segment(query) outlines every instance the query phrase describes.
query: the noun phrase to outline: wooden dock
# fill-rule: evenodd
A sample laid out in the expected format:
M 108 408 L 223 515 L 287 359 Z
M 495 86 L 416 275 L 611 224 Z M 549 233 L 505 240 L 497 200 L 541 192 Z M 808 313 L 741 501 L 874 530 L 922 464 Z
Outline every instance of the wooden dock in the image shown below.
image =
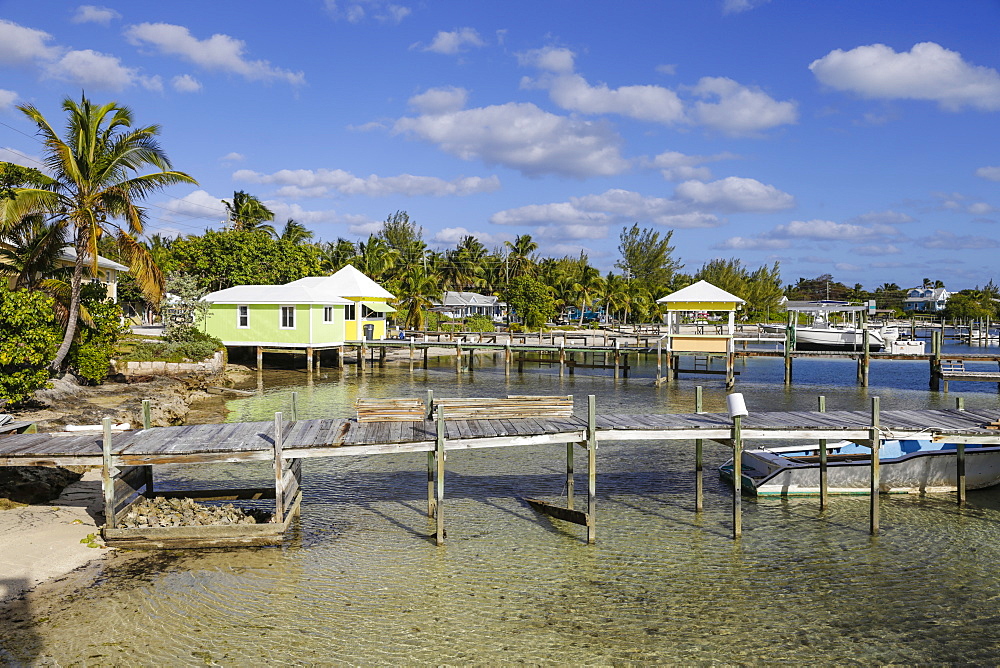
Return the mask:
M 928 438 L 956 443 L 1000 444 L 1000 431 L 986 427 L 998 418 L 994 410 L 881 410 L 876 397 L 870 411 L 803 411 L 755 413 L 739 419 L 718 413 L 664 414 L 596 414 L 594 396 L 589 397 L 586 417 L 568 413 L 548 418 L 543 411 L 532 417 L 505 417 L 448 419 L 448 400 L 428 398 L 424 419 L 375 421 L 339 418 L 284 421 L 282 413 L 276 413 L 274 421 L 167 427 L 113 434 L 108 419 L 101 434 L 16 434 L 0 437 L 0 466 L 47 466 L 90 465 L 103 467 L 107 516 L 106 539 L 131 538 L 130 546 L 166 546 L 171 541 L 117 532 L 116 520 L 137 497 L 180 493 L 153 489 L 153 465 L 264 461 L 274 463 L 274 488 L 201 492 L 201 498 L 274 498 L 279 529 L 255 543 L 234 537 L 208 544 L 265 544 L 279 540 L 291 517 L 299 511 L 302 458 L 388 455 L 407 452 L 428 452 L 428 514 L 437 518 L 437 544 L 444 543 L 443 517 L 445 453 L 450 450 L 566 444 L 566 507 L 532 501 L 532 506 L 555 517 L 587 526 L 588 542 L 594 542 L 596 519 L 596 455 L 600 443 L 647 441 L 693 441 L 696 447 L 697 507 L 701 508 L 701 445 L 706 439 L 730 446 L 738 459 L 745 440 L 851 440 L 877 450 L 885 439 Z M 587 452 L 588 511 L 573 510 L 574 448 L 581 447 Z M 873 456 L 871 468 L 871 533 L 878 534 L 879 460 Z M 742 516 L 739 489 L 733 496 L 733 537 L 740 537 Z M 964 446 L 957 453 L 959 503 L 964 502 Z M 187 532 L 185 541 L 173 546 L 194 545 Z M 537 397 L 520 397 L 525 405 Z

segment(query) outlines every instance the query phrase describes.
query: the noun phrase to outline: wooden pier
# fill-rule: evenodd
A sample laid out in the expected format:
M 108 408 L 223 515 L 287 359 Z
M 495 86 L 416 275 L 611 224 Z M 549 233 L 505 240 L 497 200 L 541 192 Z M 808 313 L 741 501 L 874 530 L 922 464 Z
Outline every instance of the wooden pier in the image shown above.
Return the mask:
M 702 442 L 709 439 L 732 447 L 737 459 L 747 440 L 850 440 L 872 448 L 870 532 L 879 532 L 879 473 L 877 452 L 883 440 L 905 438 L 928 438 L 956 443 L 1000 444 L 1000 431 L 986 427 L 997 418 L 996 412 L 969 410 L 880 410 L 878 399 L 873 399 L 871 411 L 823 411 L 804 411 L 754 413 L 740 419 L 717 413 L 667 414 L 596 414 L 594 396 L 589 397 L 585 417 L 572 414 L 570 397 L 510 397 L 506 399 L 437 399 L 428 393 L 428 400 L 409 400 L 408 414 L 400 414 L 400 405 L 366 406 L 363 418 L 334 418 L 285 421 L 282 413 L 276 413 L 274 421 L 169 427 L 113 433 L 108 419 L 101 434 L 16 434 L 0 437 L 0 466 L 101 466 L 104 474 L 107 541 L 130 546 L 172 546 L 266 544 L 277 542 L 298 510 L 301 497 L 301 461 L 306 458 L 344 456 L 375 456 L 411 452 L 428 452 L 428 513 L 437 519 L 436 543 L 444 544 L 445 452 L 473 449 L 566 444 L 566 506 L 532 501 L 531 506 L 556 518 L 587 526 L 588 543 L 595 541 L 597 454 L 600 443 L 647 441 L 694 443 L 692 464 L 696 472 L 696 508 L 701 509 Z M 231 526 L 221 535 L 211 527 L 185 528 L 172 536 L 156 532 L 118 529 L 116 519 L 139 497 L 188 495 L 204 499 L 275 498 L 275 522 L 268 527 L 243 531 Z M 165 464 L 196 464 L 257 461 L 274 464 L 274 486 L 258 489 L 183 491 L 154 489 L 152 467 Z M 587 511 L 574 510 L 574 449 L 581 448 L 587 453 Z M 958 503 L 964 503 L 964 446 L 956 454 Z M 742 500 L 737 489 L 733 497 L 733 536 L 739 538 L 742 525 Z M 485 413 L 491 417 L 474 419 L 470 415 Z M 379 410 L 389 411 L 379 420 Z

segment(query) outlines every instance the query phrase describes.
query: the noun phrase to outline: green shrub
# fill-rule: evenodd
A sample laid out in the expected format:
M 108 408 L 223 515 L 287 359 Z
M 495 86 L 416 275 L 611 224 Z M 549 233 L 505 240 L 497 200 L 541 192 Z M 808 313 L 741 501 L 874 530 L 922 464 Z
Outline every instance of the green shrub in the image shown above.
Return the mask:
M 198 332 L 197 340 L 174 341 L 168 341 L 156 339 L 134 339 L 129 341 L 127 347 L 131 349 L 121 354 L 118 358 L 124 361 L 154 361 L 181 362 L 188 360 L 195 362 L 211 357 L 215 352 L 223 347 L 222 342 L 217 338 Z
M 129 332 L 128 328 L 122 324 L 122 310 L 119 304 L 106 301 L 106 289 L 103 285 L 92 283 L 84 286 L 81 295 L 81 302 L 86 308 L 93 322 L 93 326 L 88 326 L 81 320 L 68 356 L 69 364 L 80 377 L 93 384 L 100 384 L 106 379 L 110 367 L 110 363 L 116 351 L 119 340 Z
M 24 290 L 10 291 L 6 286 L 6 281 L 0 279 L 0 405 L 19 402 L 28 398 L 36 390 L 47 386 L 49 378 L 48 365 L 54 358 L 60 338 L 54 318 L 54 303 L 52 298 L 42 293 Z
M 475 315 L 469 317 L 465 323 L 465 330 L 472 332 L 492 332 L 496 331 L 495 325 L 490 318 L 484 315 Z
M 520 333 L 524 331 L 524 326 L 520 323 L 510 323 L 507 328 L 509 332 L 514 333 Z

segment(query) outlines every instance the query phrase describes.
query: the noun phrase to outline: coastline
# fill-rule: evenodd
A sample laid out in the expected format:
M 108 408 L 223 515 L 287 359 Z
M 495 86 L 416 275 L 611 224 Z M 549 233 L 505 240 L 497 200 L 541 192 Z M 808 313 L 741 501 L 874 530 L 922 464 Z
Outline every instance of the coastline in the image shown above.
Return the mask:
M 100 470 L 85 471 L 79 481 L 67 485 L 54 500 L 0 510 L 0 535 L 4 535 L 0 558 L 0 607 L 5 618 L 14 619 L 25 616 L 25 610 L 31 610 L 30 616 L 38 616 L 34 609 L 40 600 L 50 598 L 54 602 L 92 581 L 111 555 L 116 559 L 136 557 L 106 548 L 100 538 L 100 528 L 103 524 L 103 499 Z M 64 424 L 96 423 L 105 415 L 121 421 L 141 423 L 141 400 L 147 398 L 153 400 L 153 424 L 157 426 L 179 423 L 191 424 L 218 420 L 226 414 L 224 398 L 204 392 L 205 378 L 158 378 L 147 382 L 86 387 L 58 382 L 47 399 L 48 407 L 15 413 L 18 419 L 36 422 L 42 431 L 59 431 Z M 239 367 L 228 370 L 230 377 L 242 375 Z

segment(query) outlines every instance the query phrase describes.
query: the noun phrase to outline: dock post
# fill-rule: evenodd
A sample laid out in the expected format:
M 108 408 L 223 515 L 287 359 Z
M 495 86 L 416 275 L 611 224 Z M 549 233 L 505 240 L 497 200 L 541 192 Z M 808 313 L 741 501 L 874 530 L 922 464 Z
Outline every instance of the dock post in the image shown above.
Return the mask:
M 314 354 L 313 349 L 310 345 L 310 347 L 306 347 L 306 367 L 308 371 L 312 371 L 313 367 L 313 360 Z
M 596 400 L 595 395 L 588 395 L 588 412 L 587 441 L 588 463 L 588 497 L 587 526 L 588 544 L 594 544 L 596 539 L 596 457 L 598 445 L 596 435 Z
M 734 486 L 732 514 L 733 518 L 733 539 L 740 539 L 742 532 L 742 456 L 741 415 L 733 415 L 732 435 L 734 456 L 733 461 L 733 482 Z
M 293 421 L 298 420 L 298 413 L 297 409 L 298 397 L 298 392 L 293 391 L 291 394 L 291 418 Z
M 263 350 L 261 346 L 256 347 L 257 370 L 262 371 Z
M 414 368 L 414 362 L 415 344 L 413 340 L 409 341 L 409 370 L 412 375 Z
M 275 492 L 275 515 L 274 520 L 278 523 L 284 522 L 284 497 L 283 474 L 284 476 L 282 455 L 283 451 L 283 415 L 280 411 L 275 413 L 274 418 L 274 438 L 273 442 L 274 458 Z
M 444 479 L 445 447 L 445 427 L 443 407 L 437 406 L 435 454 L 436 458 L 436 477 L 435 500 L 436 530 L 436 544 L 441 547 L 445 542 L 445 535 L 443 511 Z
M 870 430 L 871 450 L 870 503 L 870 534 L 874 536 L 879 534 L 880 516 L 879 500 L 880 492 L 880 466 L 879 457 L 881 441 L 880 428 L 880 397 L 872 397 L 872 426 Z
M 384 368 L 385 364 L 386 356 L 386 348 L 384 345 L 380 347 L 379 364 L 379 368 Z
M 703 511 L 703 453 L 704 439 L 695 439 L 695 509 L 697 513 Z M 697 386 L 695 397 L 695 413 L 703 413 L 703 390 L 702 386 Z
M 614 344 L 614 377 L 615 379 L 619 378 L 620 373 L 619 369 L 620 365 L 620 352 L 619 345 L 620 343 L 618 339 L 615 339 Z
M 866 388 L 869 384 L 869 374 L 871 353 L 870 352 L 870 331 L 865 325 L 867 319 L 863 317 L 862 322 L 864 328 L 862 339 L 863 350 L 862 355 L 859 361 L 860 369 L 860 375 L 861 385 Z
M 820 487 L 820 511 L 825 510 L 827 506 L 828 496 L 828 484 L 827 439 L 819 439 Z M 826 405 L 825 396 L 821 395 L 818 398 L 818 411 L 822 413 L 826 411 Z
M 797 315 L 793 312 L 789 310 L 787 318 L 784 347 L 784 384 L 789 385 L 792 381 L 792 371 L 793 361 L 792 354 L 795 342 L 795 325 L 797 324 L 793 319 L 797 320 Z
M 427 453 L 427 513 L 428 517 L 434 517 L 436 508 L 435 499 L 435 480 L 436 450 L 429 450 Z M 424 419 L 428 421 L 433 420 L 433 390 L 428 389 L 425 407 L 425 414 Z
M 574 451 L 575 443 L 566 443 L 566 484 L 567 508 L 571 510 L 574 509 L 575 481 L 574 476 Z
M 462 369 L 461 367 L 462 359 L 462 349 L 460 340 L 456 339 L 456 352 L 455 356 L 456 362 L 456 373 L 460 373 Z
M 504 368 L 505 376 L 509 377 L 510 373 L 511 361 L 512 354 L 511 349 L 511 343 L 509 337 L 505 344 L 504 353 Z
M 337 348 L 336 352 L 337 364 L 338 369 L 343 370 L 345 365 L 344 358 L 345 346 L 342 345 Z
M 153 477 L 153 469 L 151 464 L 143 467 L 146 491 L 144 495 L 148 498 L 152 498 L 154 492 Z M 151 429 L 151 403 L 149 399 L 142 399 L 142 416 L 143 430 L 147 430 Z
M 104 417 L 102 421 L 103 438 L 102 443 L 103 464 L 102 471 L 102 485 L 104 498 L 105 516 L 105 527 L 112 529 L 117 528 L 117 522 L 115 505 L 114 480 L 115 472 L 112 465 L 112 444 L 111 417 Z
M 429 346 L 428 347 L 423 348 L 423 369 L 428 369 Z
M 562 377 L 564 376 L 566 362 L 565 351 L 565 337 L 560 341 L 559 350 L 559 376 Z
M 662 341 L 658 339 L 657 343 L 656 360 L 656 385 L 659 386 L 662 382 Z
M 931 349 L 930 372 L 930 389 L 935 391 L 939 390 L 941 377 L 941 342 L 943 338 L 943 334 L 939 332 L 931 330 Z

